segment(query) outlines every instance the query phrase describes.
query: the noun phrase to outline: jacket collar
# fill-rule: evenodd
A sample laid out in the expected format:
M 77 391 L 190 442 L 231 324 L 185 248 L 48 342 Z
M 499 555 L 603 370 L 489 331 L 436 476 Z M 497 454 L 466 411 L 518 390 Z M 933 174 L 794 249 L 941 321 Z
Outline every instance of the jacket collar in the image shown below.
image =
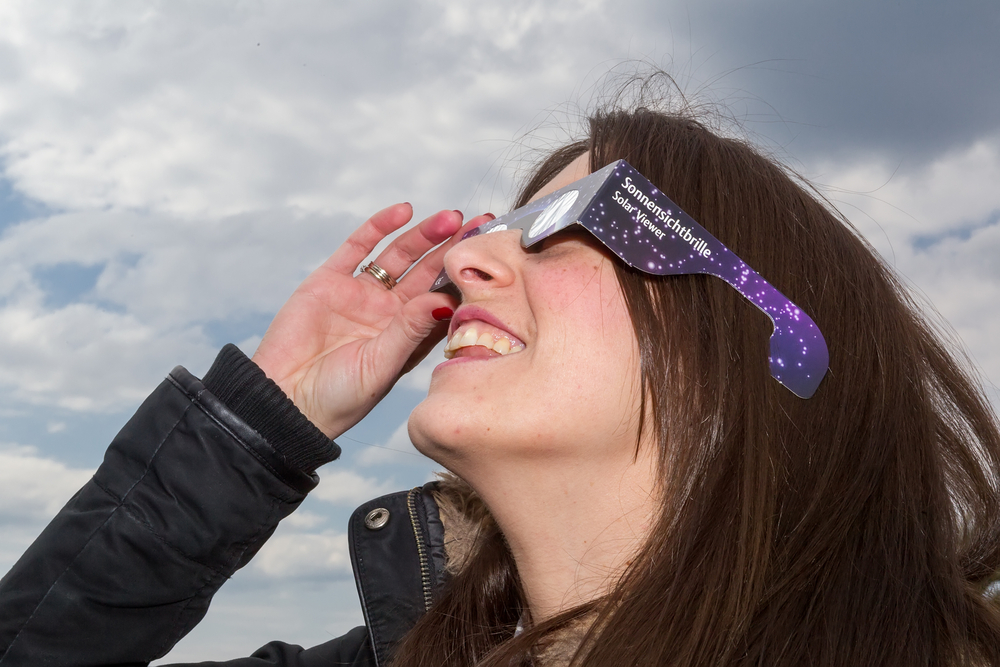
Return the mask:
M 444 531 L 437 506 L 432 495 L 437 483 L 432 482 L 423 487 L 387 495 L 363 504 L 350 517 L 348 533 L 351 558 L 362 609 L 377 665 L 386 666 L 390 661 L 394 648 L 406 633 L 429 608 L 446 580 L 445 564 Z

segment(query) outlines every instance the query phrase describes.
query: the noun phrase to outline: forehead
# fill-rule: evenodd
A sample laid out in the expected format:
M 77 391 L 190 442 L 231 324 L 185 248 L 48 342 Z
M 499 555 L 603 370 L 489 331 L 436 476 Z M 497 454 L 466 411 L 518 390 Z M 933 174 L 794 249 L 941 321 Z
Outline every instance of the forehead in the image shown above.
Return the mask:
M 591 173 L 590 166 L 590 153 L 588 151 L 581 154 L 562 170 L 551 180 L 529 198 L 529 203 L 541 198 L 573 183 L 583 178 Z

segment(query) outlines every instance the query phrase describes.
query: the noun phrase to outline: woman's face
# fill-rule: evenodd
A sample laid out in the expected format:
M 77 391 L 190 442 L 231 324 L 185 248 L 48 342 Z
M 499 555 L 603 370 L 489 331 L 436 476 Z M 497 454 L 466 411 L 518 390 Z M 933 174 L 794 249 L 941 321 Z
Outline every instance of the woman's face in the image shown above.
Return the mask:
M 412 413 L 409 426 L 411 438 L 420 450 L 464 477 L 470 465 L 552 459 L 598 462 L 607 457 L 634 456 L 639 396 L 639 356 L 636 340 L 611 259 L 588 234 L 558 234 L 545 241 L 540 251 L 522 249 L 519 231 L 511 230 L 475 236 L 456 245 L 445 257 L 445 268 L 462 293 L 462 302 L 451 323 L 447 356 L 453 356 L 434 369 L 428 397 Z M 535 196 L 540 197 L 589 174 L 588 155 L 584 153 Z

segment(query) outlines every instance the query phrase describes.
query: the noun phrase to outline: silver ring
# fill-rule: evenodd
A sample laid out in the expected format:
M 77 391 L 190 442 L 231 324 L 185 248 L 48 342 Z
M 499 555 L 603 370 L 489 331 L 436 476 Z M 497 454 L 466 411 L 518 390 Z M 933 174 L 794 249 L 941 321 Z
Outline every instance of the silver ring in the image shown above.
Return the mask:
M 367 272 L 384 285 L 388 290 L 392 290 L 398 282 L 390 276 L 384 269 L 373 262 L 370 262 L 362 268 L 362 272 Z

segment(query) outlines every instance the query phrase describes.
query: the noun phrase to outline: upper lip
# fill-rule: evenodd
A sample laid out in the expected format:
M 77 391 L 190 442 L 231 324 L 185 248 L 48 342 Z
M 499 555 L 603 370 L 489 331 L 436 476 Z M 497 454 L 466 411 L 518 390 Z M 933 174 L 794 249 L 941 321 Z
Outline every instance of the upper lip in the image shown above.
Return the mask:
M 486 310 L 478 306 L 472 305 L 466 305 L 459 308 L 452 317 L 449 329 L 448 336 L 451 337 L 463 323 L 473 320 L 480 321 L 497 328 L 509 334 L 516 339 L 518 339 L 501 320 Z

